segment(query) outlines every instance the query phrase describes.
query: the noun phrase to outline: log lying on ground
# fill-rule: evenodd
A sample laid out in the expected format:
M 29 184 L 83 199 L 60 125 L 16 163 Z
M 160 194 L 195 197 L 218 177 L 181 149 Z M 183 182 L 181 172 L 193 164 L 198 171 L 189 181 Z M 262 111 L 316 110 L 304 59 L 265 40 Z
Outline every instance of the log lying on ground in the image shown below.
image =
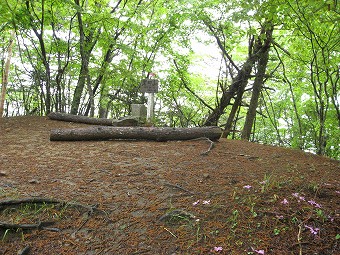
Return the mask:
M 218 140 L 222 133 L 221 128 L 214 126 L 206 127 L 184 128 L 155 127 L 108 127 L 103 126 L 99 127 L 95 127 L 72 129 L 55 129 L 50 131 L 50 141 L 68 141 L 91 140 L 100 140 L 121 139 L 166 141 L 171 140 L 189 140 L 204 137 L 208 138 L 211 140 Z
M 137 118 L 129 117 L 117 120 L 116 119 L 96 118 L 89 117 L 85 116 L 74 115 L 65 113 L 53 112 L 47 115 L 50 119 L 63 121 L 72 122 L 82 123 L 95 125 L 114 126 L 119 126 L 117 127 L 126 126 L 137 126 L 138 124 L 138 120 Z

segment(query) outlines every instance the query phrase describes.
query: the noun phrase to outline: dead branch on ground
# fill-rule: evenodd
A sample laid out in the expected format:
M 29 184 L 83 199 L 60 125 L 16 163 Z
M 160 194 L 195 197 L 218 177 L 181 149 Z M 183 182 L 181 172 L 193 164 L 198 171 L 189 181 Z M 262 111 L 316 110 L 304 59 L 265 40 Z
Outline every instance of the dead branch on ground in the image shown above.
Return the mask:
M 210 143 L 210 145 L 208 149 L 208 150 L 205 151 L 200 154 L 201 155 L 205 156 L 209 154 L 211 150 L 215 147 L 215 144 L 210 138 L 206 137 L 198 137 L 200 138 L 190 139 L 193 141 L 202 141 L 200 140 L 206 141 Z
M 59 232 L 60 230 L 57 228 L 52 228 L 46 227 L 55 223 L 53 222 L 41 222 L 34 224 L 16 224 L 12 223 L 0 222 L 0 229 L 12 229 L 17 230 L 15 229 L 29 230 L 38 229 L 51 231 L 55 232 Z

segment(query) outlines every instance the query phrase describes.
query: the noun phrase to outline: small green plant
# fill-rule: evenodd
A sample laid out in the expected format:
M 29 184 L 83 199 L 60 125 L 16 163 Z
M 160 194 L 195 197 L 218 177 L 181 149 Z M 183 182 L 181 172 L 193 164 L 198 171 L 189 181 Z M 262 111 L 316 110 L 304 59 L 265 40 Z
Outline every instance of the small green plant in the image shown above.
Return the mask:
M 230 226 L 233 230 L 238 224 L 239 211 L 236 208 L 232 213 L 232 215 L 227 219 L 227 223 L 228 222 L 232 225 Z
M 201 237 L 201 232 L 200 234 L 201 228 L 199 221 L 196 221 L 197 225 L 196 223 L 196 242 L 198 243 L 200 241 Z
M 315 212 L 316 210 L 316 214 L 318 218 L 322 220 L 322 222 L 325 222 L 327 220 L 327 216 L 325 215 L 324 211 L 320 209 L 316 209 Z
M 239 195 L 238 197 L 237 194 L 236 190 L 234 190 L 232 196 L 232 200 L 236 200 L 236 201 L 240 199 Z
M 6 229 L 3 236 L 1 241 L 3 242 L 7 239 L 6 238 L 8 235 L 10 231 L 10 229 Z
M 60 209 L 54 212 L 52 217 L 58 219 L 62 219 L 65 215 L 66 212 L 69 207 L 69 205 L 67 202 L 65 205 L 61 206 L 62 207 L 57 209 Z
M 254 209 L 255 205 L 255 203 L 254 201 L 251 205 L 250 211 L 252 214 L 252 215 L 254 218 L 257 217 L 258 214 L 256 213 Z
M 263 193 L 267 190 L 268 190 L 271 183 L 270 181 L 271 179 L 271 175 L 269 175 L 265 174 L 264 179 L 264 180 L 260 182 L 261 188 L 261 192 Z
M 276 228 L 273 230 L 274 234 L 275 235 L 279 235 L 281 231 L 279 230 L 281 229 Z
M 320 189 L 320 185 L 317 183 L 311 183 L 309 184 L 307 189 L 314 193 L 317 193 L 319 190 Z
M 213 230 L 215 231 L 211 231 L 210 234 L 214 236 L 216 236 L 221 232 L 218 230 Z
M 162 221 L 166 222 L 170 224 L 177 224 L 183 222 L 189 222 L 196 217 L 192 214 L 186 211 L 179 209 L 175 209 L 173 210 L 169 210 L 167 213 L 160 217 L 160 221 Z

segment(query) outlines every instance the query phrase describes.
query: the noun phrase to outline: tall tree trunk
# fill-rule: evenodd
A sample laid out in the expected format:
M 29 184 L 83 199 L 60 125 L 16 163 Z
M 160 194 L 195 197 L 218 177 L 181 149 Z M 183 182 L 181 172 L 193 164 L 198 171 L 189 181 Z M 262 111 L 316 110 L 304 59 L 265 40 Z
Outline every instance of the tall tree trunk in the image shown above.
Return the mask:
M 269 57 L 270 46 L 272 39 L 273 27 L 272 27 L 266 31 L 266 40 L 265 44 L 269 47 L 266 47 L 264 51 L 259 55 L 258 65 L 255 81 L 254 80 L 252 95 L 245 122 L 241 135 L 241 139 L 249 140 L 251 132 L 254 122 L 256 114 L 256 110 L 258 105 L 258 101 L 262 90 L 264 79 Z M 260 41 L 258 44 L 262 44 Z M 260 33 L 263 34 L 265 33 Z
M 78 111 L 80 103 L 84 88 L 87 79 L 88 73 L 88 64 L 88 58 L 87 60 L 82 58 L 82 60 L 80 72 L 76 87 L 73 95 L 73 99 L 71 105 L 71 114 L 75 114 L 74 115 L 78 114 Z
M 6 90 L 7 88 L 9 71 L 10 67 L 10 63 L 12 55 L 12 50 L 14 38 L 14 29 L 11 34 L 11 35 L 7 52 L 7 57 L 3 74 L 2 79 L 1 95 L 0 100 L 0 119 L 3 115 L 5 98 L 6 96 Z
M 87 79 L 87 87 L 89 95 L 89 99 L 90 111 L 90 117 L 94 117 L 95 106 L 94 101 L 94 96 L 91 85 L 91 80 L 88 74 Z
M 71 105 L 71 114 L 78 114 L 78 110 L 85 85 L 89 78 L 89 62 L 92 51 L 97 42 L 98 38 L 100 34 L 100 28 L 98 29 L 93 28 L 89 27 L 89 31 L 85 36 L 84 26 L 83 24 L 82 13 L 80 10 L 82 8 L 80 5 L 79 0 L 74 0 L 75 4 L 79 6 L 80 9 L 77 11 L 78 26 L 80 39 L 79 45 L 80 49 L 81 61 L 81 67 L 77 84 L 73 95 L 73 99 Z

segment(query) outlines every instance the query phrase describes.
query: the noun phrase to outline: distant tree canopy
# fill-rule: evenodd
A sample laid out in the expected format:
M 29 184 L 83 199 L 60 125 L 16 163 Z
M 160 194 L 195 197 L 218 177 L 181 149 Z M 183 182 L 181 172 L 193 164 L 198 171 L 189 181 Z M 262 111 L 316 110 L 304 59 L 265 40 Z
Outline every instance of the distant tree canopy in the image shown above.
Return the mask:
M 340 42 L 340 5 L 337 1 L 301 0 L 256 0 L 252 1 L 224 0 L 61 0 L 3 0 L 0 6 L 0 45 L 2 77 L 0 108 L 1 116 L 29 115 L 45 115 L 53 111 L 92 116 L 116 118 L 129 115 L 131 103 L 146 103 L 146 97 L 139 89 L 141 80 L 147 77 L 150 72 L 156 73 L 160 83 L 160 89 L 156 97 L 155 124 L 161 126 L 181 127 L 218 125 L 224 129 L 223 137 L 240 138 L 253 141 L 302 149 L 340 159 L 340 88 L 339 84 Z M 213 53 L 206 52 L 200 48 L 210 49 Z

